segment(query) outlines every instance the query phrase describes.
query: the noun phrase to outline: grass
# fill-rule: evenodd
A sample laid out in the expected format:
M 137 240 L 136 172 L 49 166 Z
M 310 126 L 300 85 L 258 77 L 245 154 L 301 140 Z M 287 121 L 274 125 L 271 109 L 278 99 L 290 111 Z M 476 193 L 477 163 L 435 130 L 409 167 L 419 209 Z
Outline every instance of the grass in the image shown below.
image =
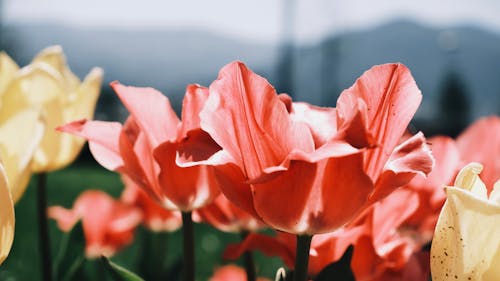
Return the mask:
M 41 280 L 36 215 L 36 205 L 35 174 L 23 198 L 16 204 L 16 230 L 14 244 L 9 257 L 0 268 L 0 280 L 7 281 L 34 281 Z M 103 190 L 116 198 L 120 196 L 123 186 L 118 175 L 96 165 L 85 163 L 79 164 L 77 163 L 68 168 L 48 174 L 48 206 L 59 205 L 70 208 L 79 194 L 87 189 L 98 189 Z M 197 280 L 208 280 L 216 267 L 224 264 L 221 254 L 226 244 L 239 241 L 239 235 L 222 233 L 205 224 L 195 224 L 196 248 L 196 271 Z M 149 256 L 147 250 L 152 237 L 158 239 L 158 235 L 154 236 L 143 228 L 138 230 L 133 244 L 111 259 L 115 262 L 137 273 L 142 263 L 151 266 L 150 262 L 154 261 L 157 254 Z M 167 257 L 166 262 L 176 271 L 180 270 L 178 263 L 182 256 L 182 239 L 180 230 L 168 235 Z M 255 253 L 258 275 L 274 279 L 274 272 L 283 264 L 278 258 L 264 258 L 260 253 Z M 85 264 L 87 275 L 79 275 L 79 280 L 108 280 L 100 272 L 95 261 L 90 261 Z M 56 226 L 54 221 L 49 222 L 52 251 L 53 257 L 57 253 L 59 243 L 63 235 Z M 147 280 L 154 280 L 154 277 Z

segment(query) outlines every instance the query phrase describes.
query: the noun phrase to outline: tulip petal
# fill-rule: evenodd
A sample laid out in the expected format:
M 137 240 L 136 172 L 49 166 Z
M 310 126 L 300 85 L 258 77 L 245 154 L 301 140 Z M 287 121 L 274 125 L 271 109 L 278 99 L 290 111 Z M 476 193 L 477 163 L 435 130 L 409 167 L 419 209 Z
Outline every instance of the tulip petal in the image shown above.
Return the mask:
M 291 117 L 294 121 L 299 122 L 305 122 L 311 131 L 314 141 L 316 148 L 324 144 L 329 140 L 335 136 L 337 132 L 336 123 L 336 108 L 320 107 L 314 106 L 306 103 L 300 102 L 294 102 L 292 105 L 292 112 Z
M 242 243 L 235 244 L 231 244 L 227 246 L 223 254 L 224 259 L 234 260 L 238 258 L 243 255 L 245 251 L 252 251 L 257 250 L 261 251 L 265 255 L 270 257 L 279 256 L 288 267 L 293 268 L 295 259 L 295 255 L 285 244 L 275 237 L 271 237 L 266 235 L 255 233 L 250 233 L 245 239 Z
M 115 171 L 123 167 L 124 163 L 119 150 L 119 138 L 122 128 L 121 124 L 117 122 L 89 121 L 84 120 L 72 122 L 57 128 L 57 130 L 85 138 L 89 141 L 89 146 L 92 153 L 97 162 L 107 169 Z
M 406 184 L 417 174 L 424 176 L 430 173 L 434 164 L 434 160 L 430 152 L 430 150 L 422 133 L 418 133 L 395 148 L 390 157 L 376 183 L 374 192 L 370 197 L 370 202 L 375 202 L 385 197 L 397 188 Z
M 352 102 L 344 102 L 347 98 L 352 100 L 352 96 L 362 99 L 366 105 L 367 115 L 367 124 L 371 133 L 379 147 L 375 149 L 367 155 L 368 173 L 373 179 L 385 164 L 416 111 L 420 103 L 422 96 L 409 70 L 403 64 L 383 64 L 385 65 L 374 66 L 363 74 L 355 83 L 352 87 L 344 91 L 339 98 L 337 105 L 337 110 L 345 112 L 349 110 L 342 109 L 343 106 L 352 104 Z
M 19 69 L 19 66 L 3 51 L 1 52 L 0 53 L 0 98 L 4 92 L 7 88 L 10 83 L 14 78 Z
M 9 188 L 7 184 L 7 179 L 3 170 L 3 167 L 0 166 L 0 265 L 6 259 L 10 251 L 13 242 L 14 236 L 14 227 L 15 223 L 14 208 Z
M 44 126 L 40 120 L 40 115 L 39 111 L 32 109 L 27 109 L 18 112 L 0 125 L 0 154 L 3 161 L 11 192 L 15 204 L 21 198 L 28 184 L 32 173 L 31 168 L 31 163 L 34 151 L 36 150 L 43 135 Z
M 152 88 L 141 88 L 121 85 L 117 81 L 110 84 L 125 106 L 134 118 L 143 132 L 145 133 L 153 149 L 161 143 L 168 140 L 175 140 L 177 136 L 178 125 L 180 122 L 176 114 L 173 110 L 167 97 L 156 90 Z
M 260 176 L 264 169 L 279 165 L 292 149 L 296 149 L 311 152 L 314 148 L 313 139 L 307 126 L 302 123 L 293 123 L 290 118 L 285 104 L 281 101 L 273 87 L 263 78 L 254 73 L 239 62 L 234 62 L 226 66 L 220 71 L 218 79 L 210 85 L 210 94 L 205 106 L 200 115 L 202 129 L 210 134 L 215 141 L 234 158 L 238 166 L 242 167 L 248 179 L 254 179 Z
M 183 100 L 181 117 L 182 123 L 179 135 L 183 138 L 187 136 L 187 133 L 192 130 L 196 130 L 200 129 L 200 121 L 199 114 L 204 106 L 209 94 L 208 88 L 193 84 L 187 86 L 186 92 Z
M 330 232 L 340 227 L 359 212 L 366 201 L 372 189 L 372 182 L 363 172 L 363 154 L 356 154 L 340 158 L 332 158 L 316 163 L 308 163 L 300 161 L 291 162 L 290 168 L 273 179 L 261 184 L 252 185 L 255 210 L 264 221 L 275 229 L 297 234 L 314 234 Z
M 478 176 L 482 166 L 476 163 L 471 163 L 462 169 L 458 176 L 454 187 L 446 187 L 447 197 L 439 218 L 432 244 L 431 253 L 431 268 L 433 281 L 447 280 L 452 276 L 460 280 L 495 280 L 499 277 L 500 250 L 500 204 L 485 197 L 486 189 Z
M 213 172 L 213 168 L 204 165 L 184 168 L 176 165 L 175 161 L 176 157 L 177 143 L 164 142 L 154 152 L 154 156 L 161 169 L 159 176 L 160 185 L 162 189 L 162 193 L 181 211 L 190 211 L 194 209 L 199 208 L 211 202 L 218 194 L 218 189 Z

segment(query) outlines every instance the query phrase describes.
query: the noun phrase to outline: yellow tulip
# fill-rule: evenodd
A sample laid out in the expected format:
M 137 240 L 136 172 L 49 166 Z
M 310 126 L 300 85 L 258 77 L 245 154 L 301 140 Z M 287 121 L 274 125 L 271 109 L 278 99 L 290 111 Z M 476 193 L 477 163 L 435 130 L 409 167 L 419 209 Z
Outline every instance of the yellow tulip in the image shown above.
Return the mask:
M 17 113 L 3 123 L 0 123 L 0 157 L 3 161 L 6 175 L 9 182 L 12 198 L 15 204 L 20 199 L 28 184 L 32 173 L 31 166 L 33 154 L 37 147 L 43 135 L 44 129 L 43 123 L 39 119 L 40 114 L 37 110 L 27 109 Z
M 447 198 L 442 210 L 436 227 L 431 250 L 431 269 L 433 281 L 452 280 L 500 281 L 500 181 L 496 182 L 488 198 L 486 187 L 479 177 L 482 167 L 479 163 L 470 163 L 461 170 L 456 179 L 453 187 L 445 187 Z
M 13 203 L 9 189 L 7 184 L 7 180 L 5 174 L 1 165 L 0 166 L 0 265 L 6 259 L 10 251 L 13 242 L 14 236 L 14 230 L 15 220 Z
M 84 140 L 73 136 L 55 131 L 56 127 L 78 119 L 92 119 L 98 97 L 102 80 L 102 70 L 94 67 L 82 82 L 73 74 L 67 65 L 61 46 L 52 46 L 39 53 L 29 65 L 19 70 L 1 93 L 0 124 L 4 123 L 21 111 L 26 109 L 39 110 L 41 118 L 46 128 L 42 139 L 34 155 L 33 172 L 47 172 L 62 168 L 70 164 L 77 156 L 84 144 Z

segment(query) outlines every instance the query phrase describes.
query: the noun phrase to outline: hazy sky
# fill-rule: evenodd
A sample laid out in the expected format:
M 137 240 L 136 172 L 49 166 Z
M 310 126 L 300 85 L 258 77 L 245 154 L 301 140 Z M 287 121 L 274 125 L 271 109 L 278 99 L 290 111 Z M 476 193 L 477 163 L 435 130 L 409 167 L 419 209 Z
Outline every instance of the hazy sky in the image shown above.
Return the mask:
M 178 0 L 174 1 L 132 0 L 3 0 L 2 15 L 5 22 L 31 22 L 48 21 L 70 25 L 85 26 L 103 26 L 123 28 L 167 28 L 186 27 L 205 28 L 246 39 L 271 42 L 279 41 L 283 25 L 283 7 L 286 0 L 254 0 L 248 1 L 226 0 Z M 463 23 L 474 24 L 500 33 L 500 0 L 376 0 L 349 0 L 345 1 L 311 0 L 293 0 L 296 13 L 294 35 L 298 42 L 313 42 L 327 33 L 340 32 L 364 28 L 399 18 L 413 19 L 429 25 L 444 26 Z

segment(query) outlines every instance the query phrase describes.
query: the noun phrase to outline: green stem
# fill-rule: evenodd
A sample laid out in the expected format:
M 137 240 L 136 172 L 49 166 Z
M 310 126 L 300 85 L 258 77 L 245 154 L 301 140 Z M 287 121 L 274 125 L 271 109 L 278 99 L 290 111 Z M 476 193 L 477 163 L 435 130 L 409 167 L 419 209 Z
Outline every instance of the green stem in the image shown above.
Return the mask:
M 256 274 L 255 265 L 252 252 L 250 251 L 245 251 L 244 256 L 244 263 L 247 277 L 247 281 L 255 281 L 256 279 Z M 242 231 L 241 234 L 242 242 L 248 236 L 248 232 L 246 231 Z
M 39 237 L 39 241 L 41 256 L 42 275 L 44 281 L 51 281 L 52 279 L 51 251 L 47 219 L 47 175 L 44 171 L 38 175 L 37 188 L 37 210 L 39 229 L 38 228 Z
M 307 281 L 308 275 L 308 266 L 309 254 L 312 237 L 312 235 L 297 235 L 296 253 L 295 270 L 294 268 L 293 281 Z
M 182 212 L 182 217 L 183 225 L 182 229 L 183 235 L 184 264 L 184 281 L 195 281 L 195 264 L 194 259 L 195 261 L 194 244 L 194 234 L 192 216 L 191 212 Z

